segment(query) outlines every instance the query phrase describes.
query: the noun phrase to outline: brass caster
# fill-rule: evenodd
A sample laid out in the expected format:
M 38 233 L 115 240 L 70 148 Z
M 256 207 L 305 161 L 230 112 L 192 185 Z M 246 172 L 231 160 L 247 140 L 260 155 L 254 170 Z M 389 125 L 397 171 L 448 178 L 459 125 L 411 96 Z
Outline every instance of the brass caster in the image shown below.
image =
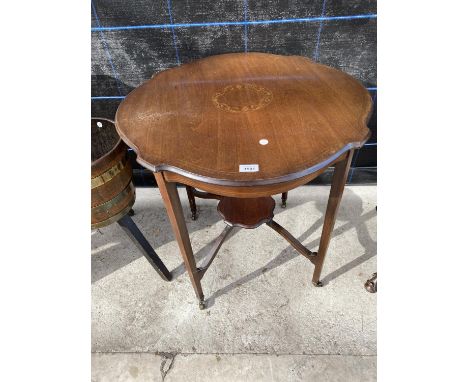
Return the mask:
M 199 308 L 200 310 L 204 310 L 206 308 L 206 304 L 204 300 L 200 300 L 199 303 Z
M 191 217 L 191 219 L 195 221 L 195 219 L 196 221 L 198 217 L 198 213 L 196 212 L 192 212 Z
M 134 216 L 135 214 L 134 210 L 132 209 L 131 208 L 127 214 L 130 216 Z
M 312 281 L 312 284 L 316 287 L 323 287 L 323 283 L 321 281 L 317 281 L 317 282 Z
M 286 202 L 285 202 L 281 204 L 281 208 L 286 208 Z
M 366 282 L 364 285 L 365 289 L 370 293 L 376 293 L 377 291 L 377 273 L 374 273 L 370 279 L 366 281 Z

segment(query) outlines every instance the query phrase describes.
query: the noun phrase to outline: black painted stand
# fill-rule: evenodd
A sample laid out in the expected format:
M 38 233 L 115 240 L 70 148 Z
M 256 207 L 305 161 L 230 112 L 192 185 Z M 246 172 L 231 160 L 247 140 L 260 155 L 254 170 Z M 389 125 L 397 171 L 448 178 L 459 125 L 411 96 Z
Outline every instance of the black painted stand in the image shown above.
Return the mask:
M 129 215 L 126 215 L 120 219 L 118 223 L 146 258 L 152 266 L 165 281 L 171 281 L 172 275 L 146 239 L 142 233 L 133 221 Z

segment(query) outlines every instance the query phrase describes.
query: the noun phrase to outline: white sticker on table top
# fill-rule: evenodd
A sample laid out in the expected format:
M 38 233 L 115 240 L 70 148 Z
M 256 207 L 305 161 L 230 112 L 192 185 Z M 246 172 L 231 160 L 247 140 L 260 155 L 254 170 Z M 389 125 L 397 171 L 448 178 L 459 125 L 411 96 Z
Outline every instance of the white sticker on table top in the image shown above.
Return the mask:
M 259 165 L 257 164 L 242 164 L 240 165 L 239 166 L 239 172 L 258 172 L 259 170 Z

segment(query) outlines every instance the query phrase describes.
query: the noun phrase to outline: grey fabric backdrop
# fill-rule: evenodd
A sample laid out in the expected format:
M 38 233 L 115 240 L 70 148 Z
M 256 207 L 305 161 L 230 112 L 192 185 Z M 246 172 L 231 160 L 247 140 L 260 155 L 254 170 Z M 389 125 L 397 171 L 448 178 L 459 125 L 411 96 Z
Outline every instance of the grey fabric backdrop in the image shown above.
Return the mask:
M 371 140 L 355 155 L 353 167 L 376 167 L 377 137 L 376 115 L 377 105 L 376 60 L 376 0 L 223 0 L 136 0 L 132 1 L 116 0 L 92 0 L 91 8 L 92 36 L 92 116 L 114 118 L 117 107 L 126 94 L 151 77 L 153 73 L 199 58 L 221 53 L 253 51 L 305 56 L 327 65 L 343 70 L 362 82 L 369 90 L 374 99 L 375 107 L 369 126 L 373 133 Z

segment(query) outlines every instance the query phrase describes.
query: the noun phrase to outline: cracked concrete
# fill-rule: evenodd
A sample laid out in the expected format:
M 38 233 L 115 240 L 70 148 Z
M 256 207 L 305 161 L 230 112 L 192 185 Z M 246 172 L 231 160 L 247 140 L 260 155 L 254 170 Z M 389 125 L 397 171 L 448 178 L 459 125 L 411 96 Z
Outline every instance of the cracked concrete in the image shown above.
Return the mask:
M 329 382 L 354 381 L 364 382 L 376 380 L 376 356 L 309 355 L 225 354 L 179 354 L 170 359 L 170 365 L 163 374 L 162 370 L 168 359 L 160 355 L 148 353 L 93 353 L 92 358 L 92 382 L 112 382 L 137 381 L 146 382 L 174 382 L 178 381 L 203 382 L 231 381 L 235 382 L 310 381 L 318 379 Z M 161 373 L 156 373 L 159 366 Z
M 163 357 L 160 367 L 161 376 L 163 381 L 164 381 L 167 374 L 171 369 L 174 363 L 175 358 L 177 354 L 173 354 L 169 353 L 168 354 L 164 354 Z
M 254 230 L 236 230 L 231 233 L 202 281 L 209 309 L 200 311 L 187 274 L 184 268 L 157 189 L 137 189 L 134 220 L 175 277 L 171 283 L 163 282 L 116 224 L 92 233 L 92 321 L 93 381 L 217 381 L 309 380 L 318 376 L 325 381 L 375 381 L 376 347 L 376 295 L 365 291 L 363 284 L 376 269 L 376 188 L 372 186 L 351 186 L 346 188 L 333 237 L 323 271 L 324 288 L 315 288 L 311 285 L 312 265 L 297 253 L 278 235 L 266 225 Z M 304 186 L 290 192 L 287 209 L 279 208 L 279 195 L 274 217 L 311 250 L 317 250 L 329 188 L 322 186 Z M 199 221 L 191 222 L 187 199 L 182 188 L 180 192 L 193 246 L 199 260 L 206 255 L 210 243 L 222 230 L 224 225 L 216 211 L 216 201 L 196 199 L 200 209 Z

